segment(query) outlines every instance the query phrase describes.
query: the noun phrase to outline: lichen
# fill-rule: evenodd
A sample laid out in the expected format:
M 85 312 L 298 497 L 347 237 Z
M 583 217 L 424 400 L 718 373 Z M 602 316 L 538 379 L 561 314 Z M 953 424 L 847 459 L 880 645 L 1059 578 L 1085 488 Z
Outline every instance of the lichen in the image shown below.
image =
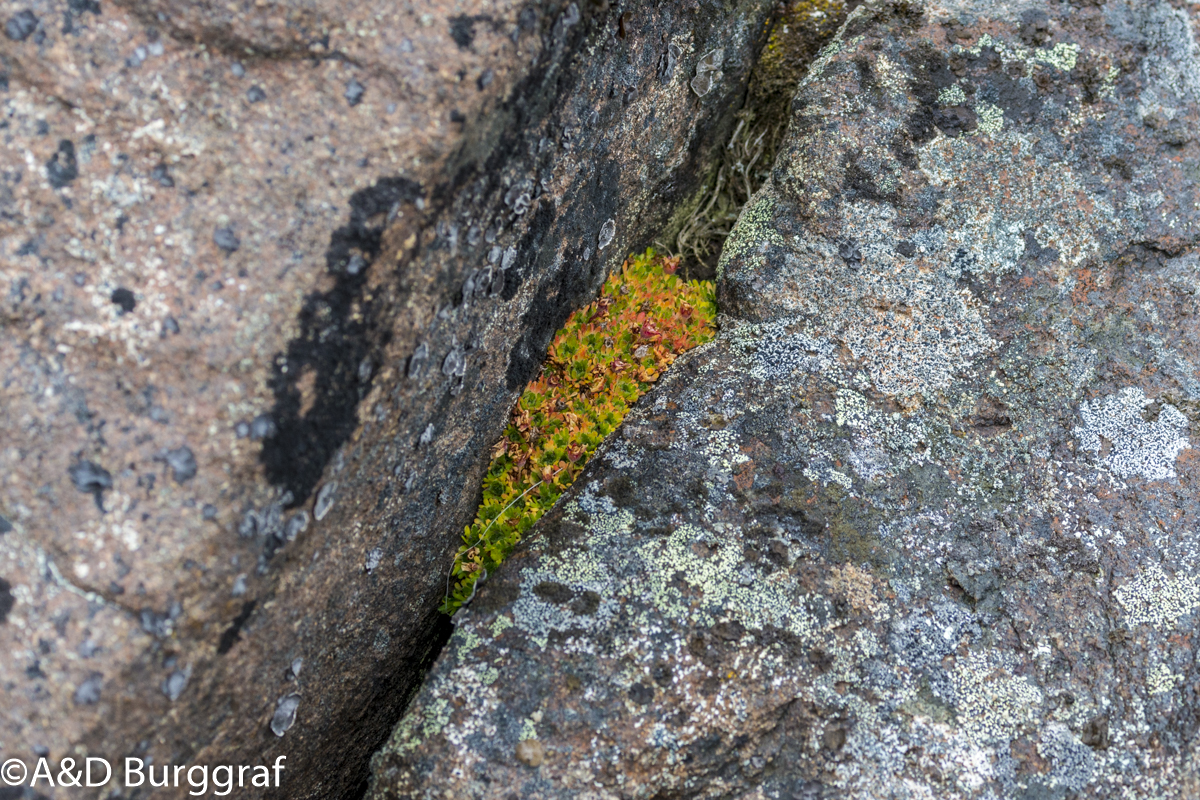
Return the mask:
M 1200 580 L 1190 575 L 1168 576 L 1159 565 L 1153 563 L 1148 565 L 1137 575 L 1116 589 L 1114 593 L 1118 601 L 1125 611 L 1126 622 L 1131 628 L 1144 624 L 1163 630 L 1174 627 L 1180 618 L 1193 612 L 1200 604 Z
M 1032 723 L 1043 702 L 1042 692 L 1025 676 L 1013 675 L 997 654 L 990 655 L 974 652 L 959 662 L 952 676 L 956 696 L 957 722 L 968 738 L 981 745 L 1014 739 L 1021 728 Z
M 1148 480 L 1164 480 L 1176 478 L 1175 461 L 1184 450 L 1190 447 L 1188 436 L 1189 424 L 1187 418 L 1174 406 L 1163 404 L 1156 421 L 1148 422 L 1143 417 L 1145 409 L 1155 403 L 1138 387 L 1128 387 L 1115 394 L 1082 403 L 1079 412 L 1083 425 L 1074 429 L 1082 449 L 1101 455 L 1099 463 L 1121 478 L 1140 476 Z M 1111 449 L 1105 454 L 1106 443 Z
M 742 210 L 719 259 L 717 271 L 718 280 L 722 277 L 727 263 L 744 255 L 752 259 L 756 257 L 746 249 L 753 243 L 753 248 L 761 248 L 768 244 L 784 245 L 783 239 L 773 225 L 774 197 L 770 191 L 759 191 Z
M 976 106 L 977 122 L 977 127 L 980 132 L 993 136 L 1001 132 L 1004 125 L 1004 116 L 1002 108 L 986 103 L 980 103 Z

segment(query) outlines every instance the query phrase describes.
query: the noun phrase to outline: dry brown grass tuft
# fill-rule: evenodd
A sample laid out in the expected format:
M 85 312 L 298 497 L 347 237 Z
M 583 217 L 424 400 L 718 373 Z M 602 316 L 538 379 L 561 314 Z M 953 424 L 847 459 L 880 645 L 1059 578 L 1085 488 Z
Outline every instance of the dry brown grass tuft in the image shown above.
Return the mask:
M 738 124 L 724 149 L 714 176 L 702 192 L 693 212 L 688 216 L 672 242 L 658 245 L 682 258 L 684 279 L 709 279 L 715 275 L 716 264 L 725 240 L 736 222 L 743 206 L 764 183 L 769 175 L 774 153 L 783 132 L 784 125 L 767 123 L 750 108 L 739 113 Z
M 712 279 L 724 244 L 744 206 L 769 177 L 775 154 L 788 124 L 791 98 L 799 81 L 822 45 L 826 43 L 859 0 L 792 0 L 781 9 L 750 83 L 746 102 L 730 140 L 722 150 L 717 168 L 698 196 L 673 237 L 655 243 L 660 250 L 681 258 L 681 275 L 686 279 Z

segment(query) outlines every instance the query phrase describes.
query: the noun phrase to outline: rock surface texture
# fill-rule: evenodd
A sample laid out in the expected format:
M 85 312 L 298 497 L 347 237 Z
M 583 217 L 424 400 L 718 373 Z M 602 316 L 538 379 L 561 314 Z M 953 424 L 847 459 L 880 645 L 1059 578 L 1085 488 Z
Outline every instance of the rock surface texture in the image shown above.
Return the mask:
M 647 245 L 674 203 L 691 192 L 732 125 L 771 10 L 766 0 L 680 3 L 290 2 L 188 3 L 171 0 L 4 0 L 0 10 L 0 653 L 0 757 L 139 756 L 158 765 L 255 764 L 289 756 L 283 797 L 335 797 L 363 791 L 367 759 L 392 729 L 446 623 L 436 613 L 453 553 L 478 503 L 479 480 L 512 401 L 537 368 L 551 335 L 634 245 Z
M 1137 0 L 1091 3 L 871 2 L 857 9 L 799 86 L 790 131 L 770 182 L 747 207 L 723 255 L 718 292 L 725 318 L 718 338 L 681 359 L 519 552 L 481 589 L 389 744 L 373 761 L 372 798 L 1196 798 L 1200 793 L 1195 744 L 1200 718 L 1200 552 L 1200 192 L 1200 68 L 1196 6 Z

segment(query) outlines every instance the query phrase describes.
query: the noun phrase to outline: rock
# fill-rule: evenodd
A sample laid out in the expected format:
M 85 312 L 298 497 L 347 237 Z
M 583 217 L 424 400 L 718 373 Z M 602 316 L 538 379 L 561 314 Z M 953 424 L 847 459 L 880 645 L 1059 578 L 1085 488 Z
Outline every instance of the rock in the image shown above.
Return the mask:
M 91 2 L 32 1 L 8 7 L 0 63 L 5 147 L 0 150 L 0 469 L 0 514 L 15 530 L 0 537 L 0 653 L 0 677 L 6 714 L 5 755 L 30 759 L 33 745 L 118 759 L 131 752 L 156 764 L 257 764 L 287 754 L 287 797 L 358 797 L 370 753 L 384 741 L 449 626 L 437 612 L 453 552 L 477 507 L 479 482 L 511 404 L 539 366 L 552 333 L 629 252 L 656 239 L 671 209 L 696 189 L 732 128 L 773 4 L 763 0 L 695 4 L 555 2 L 385 4 L 353 3 Z M 703 99 L 687 86 L 701 55 L 723 48 L 720 79 Z M 92 670 L 104 676 L 96 702 L 74 702 Z M 280 699 L 303 696 L 294 718 L 277 717 Z M 337 483 L 337 492 L 316 508 L 317 488 Z M 674 51 L 677 68 L 664 77 L 658 63 Z M 75 656 L 89 639 L 101 645 L 86 661 Z M 296 658 L 304 658 L 303 678 L 287 677 Z M 161 458 L 185 444 L 192 457 Z
M 1197 797 L 1200 775 L 1194 747 L 1200 713 L 1197 626 L 1200 622 L 1200 202 L 1197 143 L 1175 144 L 1150 122 L 1157 108 L 1191 131 L 1200 124 L 1196 14 L 1166 2 L 1112 0 L 1101 6 L 932 0 L 923 4 L 877 0 L 858 8 L 797 89 L 791 125 L 770 181 L 746 208 L 722 255 L 718 291 L 724 318 L 718 339 L 680 358 L 553 511 L 473 599 L 405 717 L 374 761 L 370 798 L 933 797 Z M 535 736 L 547 758 L 535 773 L 512 759 L 513 748 Z

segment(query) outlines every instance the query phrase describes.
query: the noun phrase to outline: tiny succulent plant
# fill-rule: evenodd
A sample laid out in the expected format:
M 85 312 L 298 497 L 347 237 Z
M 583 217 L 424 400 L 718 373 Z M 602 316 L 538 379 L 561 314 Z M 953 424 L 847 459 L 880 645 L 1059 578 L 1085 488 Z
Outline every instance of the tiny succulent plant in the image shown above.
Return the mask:
M 597 301 L 575 312 L 554 338 L 539 376 L 528 385 L 512 412 L 511 422 L 491 452 L 492 460 L 483 482 L 483 499 L 474 522 L 466 529 L 451 572 L 452 584 L 441 609 L 452 614 L 473 594 L 477 580 L 494 570 L 506 558 L 524 534 L 554 503 L 575 479 L 603 439 L 618 426 L 634 402 L 646 392 L 678 355 L 713 338 L 716 309 L 712 282 L 685 281 L 675 275 L 680 260 L 647 252 L 629 258 L 606 282 Z

